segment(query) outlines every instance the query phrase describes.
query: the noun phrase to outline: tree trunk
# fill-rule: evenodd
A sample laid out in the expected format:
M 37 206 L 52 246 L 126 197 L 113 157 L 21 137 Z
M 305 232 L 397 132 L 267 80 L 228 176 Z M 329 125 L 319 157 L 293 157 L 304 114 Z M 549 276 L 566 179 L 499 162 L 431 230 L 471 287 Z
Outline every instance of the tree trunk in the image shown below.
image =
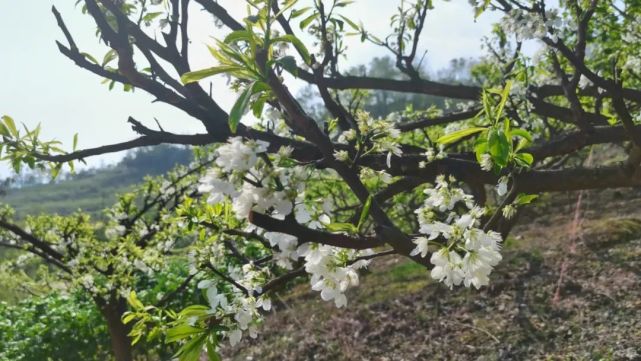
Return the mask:
M 133 361 L 133 356 L 131 342 L 130 338 L 128 337 L 129 329 L 122 321 L 121 317 L 126 310 L 126 305 L 124 300 L 118 299 L 111 302 L 99 304 L 100 310 L 107 323 L 110 336 L 113 353 L 116 361 Z

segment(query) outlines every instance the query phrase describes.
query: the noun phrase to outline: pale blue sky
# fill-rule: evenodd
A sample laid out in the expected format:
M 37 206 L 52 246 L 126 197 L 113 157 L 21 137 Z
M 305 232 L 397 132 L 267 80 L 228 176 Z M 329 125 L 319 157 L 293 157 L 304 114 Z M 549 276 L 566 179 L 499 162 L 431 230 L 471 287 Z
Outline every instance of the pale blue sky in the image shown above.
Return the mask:
M 156 117 L 166 129 L 182 133 L 202 131 L 200 124 L 169 106 L 159 103 L 150 103 L 154 99 L 139 89 L 134 93 L 124 93 L 118 87 L 110 92 L 97 76 L 79 68 L 58 52 L 54 40 L 65 41 L 50 10 L 53 4 L 59 9 L 82 51 L 86 51 L 101 59 L 106 50 L 94 36 L 95 26 L 89 16 L 83 15 L 73 0 L 0 0 L 2 7 L 0 15 L 0 113 L 10 115 L 17 121 L 33 128 L 38 122 L 42 123 L 42 136 L 46 139 L 55 138 L 62 141 L 69 147 L 74 133 L 79 132 L 79 148 L 88 147 L 132 139 L 135 135 L 125 122 L 131 116 L 152 126 Z M 422 38 L 421 47 L 427 50 L 428 65 L 433 69 L 445 67 L 451 58 L 479 56 L 480 51 L 480 38 L 489 32 L 491 24 L 497 18 L 491 14 L 481 17 L 477 22 L 473 22 L 473 12 L 466 0 L 455 0 L 448 2 L 435 0 L 436 8 L 428 17 L 428 22 Z M 362 20 L 376 35 L 386 35 L 390 17 L 397 2 L 388 0 L 359 0 L 342 13 L 355 21 Z M 213 36 L 220 37 L 222 33 L 216 33 L 207 14 L 200 11 L 200 6 L 194 3 L 191 10 L 192 60 L 195 68 L 214 65 L 204 46 Z M 374 57 L 386 55 L 385 49 L 361 43 L 355 37 L 348 41 L 349 54 L 346 66 L 367 63 Z M 214 98 L 228 110 L 236 96 L 226 88 L 224 79 L 215 79 L 214 84 Z M 243 2 L 236 0 L 219 0 L 239 20 L 244 12 Z M 87 159 L 90 166 L 104 162 L 110 163 L 120 159 L 121 153 Z M 0 165 L 0 175 L 7 175 L 6 165 Z M 299 84 L 291 84 L 295 91 Z

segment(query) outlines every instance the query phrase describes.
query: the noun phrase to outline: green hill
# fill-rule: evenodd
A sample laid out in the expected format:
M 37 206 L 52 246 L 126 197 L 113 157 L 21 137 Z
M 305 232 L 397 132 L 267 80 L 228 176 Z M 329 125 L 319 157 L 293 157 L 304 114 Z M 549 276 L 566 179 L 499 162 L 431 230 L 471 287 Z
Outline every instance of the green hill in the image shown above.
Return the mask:
M 71 176 L 64 180 L 53 183 L 44 184 L 34 183 L 20 184 L 7 190 L 5 195 L 0 201 L 11 205 L 16 211 L 19 217 L 44 213 L 52 213 L 67 214 L 81 209 L 90 213 L 94 216 L 100 216 L 102 209 L 113 204 L 116 199 L 117 194 L 128 191 L 132 186 L 141 181 L 148 175 L 152 176 L 162 174 L 179 164 L 188 164 L 192 158 L 192 153 L 190 149 L 171 146 L 158 146 L 138 150 L 130 153 L 120 162 L 113 166 L 83 171 Z

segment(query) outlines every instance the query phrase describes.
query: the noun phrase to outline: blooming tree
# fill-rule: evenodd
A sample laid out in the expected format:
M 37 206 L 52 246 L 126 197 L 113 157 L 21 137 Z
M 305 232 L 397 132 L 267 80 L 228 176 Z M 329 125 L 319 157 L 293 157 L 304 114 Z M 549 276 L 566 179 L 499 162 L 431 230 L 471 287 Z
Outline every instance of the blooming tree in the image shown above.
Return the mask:
M 52 215 L 28 216 L 21 221 L 14 220 L 12 208 L 5 206 L 0 210 L 0 246 L 26 251 L 24 255 L 3 266 L 19 270 L 39 260 L 50 267 L 58 282 L 62 281 L 72 290 L 84 292 L 95 304 L 106 322 L 111 339 L 113 353 L 118 357 L 131 354 L 131 341 L 127 336 L 129 330 L 121 320 L 127 309 L 127 300 L 136 300 L 133 290 L 143 288 L 165 288 L 167 293 L 148 292 L 157 306 L 169 305 L 177 298 L 194 276 L 173 271 L 172 276 L 181 278 L 176 280 L 161 276 L 174 268 L 170 256 L 181 249 L 180 243 L 189 243 L 192 237 L 183 231 L 183 221 L 176 218 L 175 209 L 182 206 L 186 200 L 196 192 L 195 182 L 198 173 L 208 162 L 190 169 L 177 169 L 160 179 L 149 179 L 133 191 L 122 195 L 114 206 L 105 210 L 104 220 L 94 220 L 87 214 L 79 212 L 66 216 Z
M 563 1 L 551 5 L 542 0 L 471 0 L 469 22 L 491 10 L 503 17 L 484 41 L 486 52 L 472 70 L 473 85 L 432 82 L 421 70 L 421 36 L 432 9 L 440 4 L 428 0 L 400 1 L 388 34 L 340 14 L 351 0 L 246 0 L 247 14 L 243 19 L 231 17 L 222 3 L 211 0 L 82 0 L 82 9 L 95 20 L 100 38 L 109 48 L 102 62 L 80 50 L 58 11 L 52 9 L 67 43 L 57 43 L 60 51 L 77 65 L 105 79 L 107 83 L 145 91 L 201 121 L 207 133 L 186 135 L 154 130 L 133 119 L 128 119 L 139 138 L 116 144 L 66 152 L 56 143 L 39 140 L 37 130 L 20 132 L 11 118 L 5 115 L 0 131 L 6 156 L 17 169 L 22 164 L 58 171 L 63 165 L 95 155 L 161 143 L 207 146 L 200 163 L 165 187 L 151 186 L 155 210 L 152 222 L 137 218 L 129 209 L 142 207 L 130 199 L 116 208 L 101 231 L 88 224 L 82 214 L 53 222 L 28 219 L 23 226 L 10 222 L 8 210 L 1 219 L 5 237 L 66 271 L 108 308 L 119 302 L 122 318 L 113 324 L 127 331 L 135 344 L 146 334 L 179 344 L 177 355 L 183 360 L 196 360 L 204 348 L 214 360 L 221 342 L 256 336 L 264 313 L 272 309 L 271 293 L 297 278 L 305 278 L 322 299 L 345 308 L 347 290 L 358 285 L 360 272 L 373 258 L 399 254 L 426 267 L 434 279 L 449 287 L 483 287 L 490 282 L 492 269 L 501 261 L 501 244 L 518 216 L 518 210 L 544 192 L 639 186 L 641 182 L 641 128 L 637 125 L 641 95 L 639 88 L 640 3 L 630 0 Z M 139 301 L 134 274 L 152 274 L 163 266 L 178 237 L 188 239 L 185 253 L 192 280 L 206 296 L 207 303 L 176 310 Z M 404 78 L 390 79 L 347 73 L 342 67 L 348 35 L 389 50 Z M 448 98 L 448 107 L 395 111 L 380 119 L 364 112 L 361 101 L 369 91 L 392 91 Z M 189 9 L 204 9 L 227 35 L 210 43 L 211 68 L 191 69 L 190 60 Z M 297 80 L 313 85 L 328 117 L 312 119 L 286 85 Z M 581 166 L 587 148 L 603 144 L 623 148 L 624 160 L 589 168 Z M 238 98 L 228 113 L 216 103 L 216 94 L 226 89 L 205 90 L 206 77 L 225 75 Z M 118 360 L 132 360 L 131 350 L 127 348 L 115 353 Z M 130 312 L 122 314 L 124 294 L 129 300 Z

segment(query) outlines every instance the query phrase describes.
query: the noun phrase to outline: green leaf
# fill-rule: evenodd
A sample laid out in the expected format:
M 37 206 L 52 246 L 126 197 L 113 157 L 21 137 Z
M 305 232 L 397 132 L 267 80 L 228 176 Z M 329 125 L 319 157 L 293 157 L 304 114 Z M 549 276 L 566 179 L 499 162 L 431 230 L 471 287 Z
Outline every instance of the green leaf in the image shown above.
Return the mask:
M 105 55 L 102 62 L 102 67 L 104 67 L 109 63 L 114 60 L 117 56 L 117 54 L 115 50 L 111 49 Z
M 310 6 L 299 9 L 291 11 L 290 20 L 295 18 L 303 14 L 312 8 Z
M 147 22 L 147 23 L 152 21 L 157 17 L 164 14 L 163 12 L 152 12 L 145 14 L 143 18 L 143 21 Z
M 281 42 L 286 42 L 290 43 L 294 46 L 304 59 L 305 63 L 310 64 L 311 58 L 309 52 L 301 40 L 294 36 L 295 35 L 288 34 L 280 36 L 273 39 L 272 43 Z
M 530 194 L 532 195 L 530 195 L 522 193 L 518 195 L 514 202 L 518 205 L 523 205 L 531 203 L 533 201 L 538 198 L 538 195 Z
M 272 17 L 275 19 L 296 4 L 298 0 L 290 0 L 290 1 L 284 4 L 284 5 L 277 14 L 276 14 Z
M 284 69 L 296 77 L 298 77 L 298 70 L 295 57 L 291 56 L 285 56 L 281 58 L 280 58 L 275 61 L 275 63 L 280 65 Z
M 9 131 L 3 123 L 0 123 L 0 135 L 8 137 L 10 137 L 10 135 Z
M 335 6 L 338 7 L 344 7 L 348 5 L 353 3 L 355 1 L 349 0 L 345 1 L 339 1 L 335 3 Z
M 222 361 L 222 359 L 215 349 L 216 348 L 216 344 L 210 340 L 207 340 L 206 349 L 207 347 L 207 353 L 209 360 L 210 361 Z
M 10 116 L 4 115 L 2 118 L 7 129 L 8 129 L 9 133 L 15 137 L 18 137 L 19 135 L 17 128 L 14 121 Z
M 300 29 L 303 30 L 308 27 L 309 24 L 320 15 L 319 13 L 315 12 L 306 18 L 302 20 L 301 21 L 299 25 Z
M 344 16 L 340 15 L 337 15 L 351 26 L 354 30 L 359 31 L 360 31 L 360 29 L 358 25 L 348 18 Z
M 492 157 L 493 162 L 499 166 L 503 167 L 507 166 L 510 149 L 509 143 L 507 138 L 504 133 L 498 129 L 494 128 L 489 131 L 488 145 L 488 149 Z
M 15 173 L 20 173 L 20 172 L 22 168 L 22 162 L 20 158 L 13 158 L 11 163 L 12 169 L 13 169 Z
M 370 195 L 367 199 L 363 207 L 362 211 L 360 215 L 359 220 L 357 227 L 357 231 L 361 231 L 363 225 L 367 218 L 368 217 L 372 202 L 374 196 Z
M 181 80 L 183 84 L 187 84 L 191 83 L 196 82 L 204 78 L 212 76 L 223 73 L 226 73 L 234 71 L 242 70 L 242 68 L 238 66 L 225 65 L 223 66 L 218 66 L 190 72 L 185 73 L 181 76 Z
M 267 98 L 263 96 L 259 98 L 251 105 L 251 109 L 253 114 L 256 118 L 260 118 L 262 114 L 264 108 L 265 102 L 266 104 Z
M 477 160 L 477 162 L 481 163 L 481 157 L 482 155 L 487 153 L 488 151 L 488 146 L 487 139 L 482 137 L 478 138 L 474 148 Z
M 449 144 L 455 142 L 460 139 L 486 130 L 488 128 L 482 127 L 474 127 L 470 128 L 459 130 L 443 136 L 437 139 L 438 144 Z
M 407 22 L 408 28 L 410 29 L 414 29 L 416 28 L 416 24 L 414 18 L 412 17 L 410 17 Z
M 532 135 L 527 131 L 523 129 L 518 128 L 516 129 L 512 129 L 511 131 L 511 135 L 514 136 L 519 136 L 523 138 L 529 140 L 527 141 L 532 142 L 533 140 Z
M 97 65 L 101 64 L 92 56 L 92 55 L 88 53 L 82 52 L 81 55 L 82 55 L 90 61 Z
M 171 343 L 179 341 L 193 335 L 198 334 L 205 332 L 205 329 L 188 325 L 189 324 L 181 324 L 171 328 L 167 330 L 166 336 L 167 342 Z
M 252 42 L 253 40 L 253 33 L 247 30 L 236 30 L 238 31 L 234 31 L 226 36 L 223 41 L 224 43 L 228 44 L 239 41 L 243 41 Z
M 503 111 L 505 105 L 508 99 L 509 93 L 512 86 L 512 80 L 507 80 L 506 84 L 501 93 L 501 99 L 498 105 L 496 113 L 496 119 L 497 123 L 499 121 Z
M 198 361 L 200 357 L 202 349 L 207 338 L 207 334 L 204 334 L 191 340 L 182 346 L 179 350 L 177 354 L 180 361 Z
M 325 224 L 326 229 L 330 231 L 331 232 L 346 232 L 352 234 L 358 233 L 358 231 L 357 227 L 350 223 L 330 223 L 326 225 Z
M 72 149 L 74 151 L 76 151 L 77 147 L 78 139 L 78 133 L 75 133 L 73 138 L 73 142 Z
M 515 159 L 519 165 L 520 165 L 524 167 L 528 167 L 533 163 L 534 159 L 533 155 L 529 153 L 519 153 L 515 155 Z
M 483 111 L 484 115 L 491 120 L 493 112 L 492 101 L 489 90 L 484 90 L 482 93 L 482 97 Z
M 142 302 L 137 298 L 136 292 L 132 290 L 129 294 L 127 300 L 129 304 L 133 308 L 137 310 L 140 310 L 144 308 L 144 306 Z
M 238 125 L 243 115 L 247 109 L 250 101 L 254 86 L 256 83 L 254 82 L 249 85 L 243 90 L 238 98 L 234 104 L 230 112 L 228 121 L 231 132 L 235 134 L 237 130 Z
M 345 22 L 341 20 L 337 19 L 330 19 L 331 22 L 336 26 L 338 26 L 338 29 L 342 32 L 344 29 L 344 24 Z
M 475 20 L 485 11 L 491 2 L 491 0 L 483 0 L 483 2 L 481 5 L 477 5 L 476 9 L 475 10 L 475 17 L 474 15 Z
M 511 135 L 512 137 L 516 136 L 521 137 L 521 138 L 514 149 L 514 152 L 517 152 L 523 149 L 528 147 L 532 142 L 533 138 L 531 134 L 527 131 L 522 129 L 515 129 L 511 130 Z
M 136 318 L 137 316 L 136 314 L 131 312 L 128 312 L 124 314 L 122 318 L 122 322 L 125 324 L 127 324 Z
M 155 327 L 147 334 L 146 339 L 147 342 L 150 342 L 156 339 L 161 335 L 162 331 L 159 327 Z
M 56 179 L 60 172 L 62 164 L 55 164 L 57 165 L 52 165 L 50 168 L 50 172 L 52 179 Z M 27 161 L 30 168 L 33 169 L 35 164 L 35 160 L 28 159 Z
M 142 336 L 142 332 L 138 332 L 134 333 L 132 332 L 133 334 L 128 335 L 130 336 L 134 336 L 134 337 L 131 342 L 132 345 L 136 345 L 138 343 Z

